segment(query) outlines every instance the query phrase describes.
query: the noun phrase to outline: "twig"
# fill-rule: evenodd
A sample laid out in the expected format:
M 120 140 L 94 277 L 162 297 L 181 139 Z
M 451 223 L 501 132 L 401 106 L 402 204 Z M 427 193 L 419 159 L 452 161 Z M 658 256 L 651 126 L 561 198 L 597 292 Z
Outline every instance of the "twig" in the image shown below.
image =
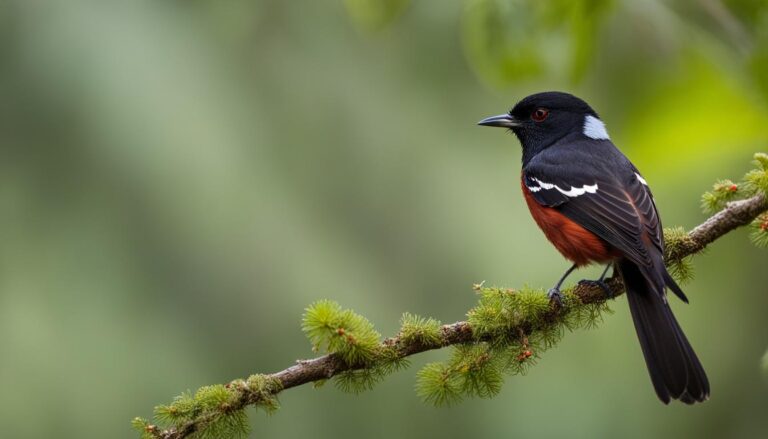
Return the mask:
M 748 224 L 762 213 L 768 210 L 768 201 L 764 195 L 760 194 L 747 199 L 728 203 L 726 208 L 712 216 L 688 233 L 687 237 L 676 244 L 674 248 L 668 250 L 667 263 L 676 261 L 700 252 L 708 245 L 734 229 Z M 362 368 L 366 365 L 346 364 L 337 354 L 330 354 L 307 360 L 301 360 L 291 367 L 268 376 L 279 384 L 273 393 L 312 382 L 329 379 L 345 371 Z M 396 349 L 399 359 L 423 352 L 453 345 L 476 342 L 471 325 L 466 321 L 460 321 L 455 323 L 443 325 L 440 332 L 440 339 L 433 342 L 407 341 L 397 336 L 387 339 L 382 342 L 385 347 Z M 152 437 L 159 439 L 182 439 L 190 436 L 218 413 L 208 413 L 203 414 L 179 427 L 161 431 L 155 426 L 149 426 Z M 578 284 L 572 291 L 579 299 L 581 304 L 600 303 L 609 299 L 599 286 L 587 284 Z M 228 410 L 239 409 L 258 402 L 260 397 L 243 387 L 235 404 L 228 406 Z M 615 297 L 624 293 L 624 285 L 619 277 L 611 277 L 605 282 Z M 545 319 L 556 319 L 567 311 L 567 305 L 562 306 L 552 302 Z M 530 328 L 514 328 L 515 331 L 530 332 Z

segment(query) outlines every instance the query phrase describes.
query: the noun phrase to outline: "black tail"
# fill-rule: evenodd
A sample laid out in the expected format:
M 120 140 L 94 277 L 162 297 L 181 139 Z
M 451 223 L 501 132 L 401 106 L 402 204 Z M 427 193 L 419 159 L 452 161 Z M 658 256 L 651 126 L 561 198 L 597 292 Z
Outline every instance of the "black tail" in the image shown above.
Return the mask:
M 680 289 L 665 271 L 661 276 L 648 273 L 644 274 L 636 264 L 625 259 L 618 262 L 618 267 L 626 287 L 628 300 L 635 327 L 642 349 L 650 376 L 659 399 L 666 404 L 672 399 L 676 399 L 687 404 L 691 404 L 707 400 L 710 392 L 708 379 L 697 357 L 678 324 L 666 300 L 664 293 L 664 282 L 679 296 L 685 297 Z M 661 287 L 654 286 L 662 281 Z

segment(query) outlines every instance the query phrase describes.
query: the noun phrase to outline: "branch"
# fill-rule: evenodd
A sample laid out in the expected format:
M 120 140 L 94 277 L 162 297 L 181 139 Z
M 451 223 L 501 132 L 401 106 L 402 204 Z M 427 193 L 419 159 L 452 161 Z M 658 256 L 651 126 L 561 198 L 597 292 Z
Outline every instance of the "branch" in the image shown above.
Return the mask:
M 247 381 L 237 380 L 226 386 L 229 392 L 235 392 L 221 404 L 201 413 L 180 425 L 164 430 L 148 423 L 140 424 L 146 437 L 157 439 L 180 439 L 189 437 L 205 428 L 216 419 L 229 413 L 237 412 L 248 406 L 274 402 L 274 396 L 281 391 L 309 383 L 323 381 L 346 372 L 372 367 L 367 361 L 348 362 L 338 353 L 332 353 L 308 360 L 300 360 L 293 366 L 269 375 L 257 375 Z M 690 232 L 668 243 L 667 264 L 679 262 L 686 258 L 702 251 L 708 245 L 734 229 L 748 224 L 768 209 L 768 199 L 760 193 L 750 198 L 728 203 L 724 209 L 709 218 Z M 408 337 L 401 334 L 383 341 L 378 348 L 389 353 L 391 360 L 399 360 L 423 352 L 454 345 L 460 345 L 485 341 L 491 337 L 487 334 L 477 334 L 469 320 L 439 326 L 439 337 Z M 541 316 L 544 325 L 562 320 L 571 311 L 580 306 L 605 303 L 609 298 L 600 287 L 580 283 L 569 292 L 577 299 L 568 301 L 561 305 L 551 301 Z M 522 334 L 526 337 L 538 330 L 542 330 L 543 325 L 533 325 L 530 320 L 522 319 L 519 324 L 508 328 L 510 334 Z M 624 285 L 617 275 L 606 280 L 613 297 L 624 294 Z
M 475 289 L 481 297 L 478 305 L 467 313 L 468 320 L 444 325 L 435 320 L 404 314 L 400 331 L 396 336 L 383 340 L 368 320 L 330 301 L 318 301 L 307 309 L 301 326 L 315 348 L 330 353 L 313 359 L 297 361 L 295 365 L 276 373 L 253 375 L 246 380 L 234 380 L 228 384 L 201 387 L 194 395 L 187 392 L 175 398 L 172 404 L 155 407 L 155 420 L 166 427 L 161 427 L 141 418 L 134 418 L 133 425 L 145 439 L 217 438 L 244 437 L 249 428 L 244 409 L 251 406 L 271 411 L 278 408 L 277 395 L 284 390 L 309 383 L 322 384 L 331 377 L 342 390 L 358 391 L 368 389 L 385 376 L 405 364 L 408 357 L 425 351 L 454 346 L 450 360 L 444 363 L 430 363 L 419 372 L 417 389 L 424 399 L 438 405 L 456 402 L 464 396 L 491 397 L 500 391 L 504 373 L 521 373 L 534 362 L 539 353 L 553 346 L 566 331 L 594 326 L 608 308 L 607 301 L 625 292 L 621 277 L 615 275 L 605 281 L 606 289 L 594 283 L 580 283 L 563 291 L 564 301 L 549 301 L 542 290 L 488 288 L 476 284 Z M 748 172 L 741 183 L 721 179 L 702 198 L 702 208 L 715 213 L 704 222 L 687 233 L 681 228 L 665 230 L 665 262 L 673 276 L 683 280 L 691 275 L 690 257 L 703 251 L 708 245 L 734 229 L 751 223 L 753 228 L 751 237 L 755 245 L 768 247 L 768 153 L 755 153 L 756 168 Z
M 768 200 L 764 194 L 760 193 L 748 199 L 729 202 L 724 209 L 710 217 L 706 221 L 695 228 L 688 235 L 688 239 L 682 240 L 675 247 L 668 250 L 668 260 L 681 260 L 685 257 L 701 252 L 706 246 L 732 230 L 750 223 L 768 209 Z
M 768 211 L 768 202 L 763 194 L 747 199 L 729 203 L 724 210 L 714 215 L 691 231 L 682 245 L 670 252 L 672 259 L 679 260 L 701 252 L 706 246 L 734 229 L 748 224 L 763 212 Z M 281 381 L 283 390 L 320 380 L 328 379 L 342 372 L 357 367 L 345 364 L 336 354 L 329 354 L 309 360 L 301 360 L 295 365 L 269 376 Z M 402 358 L 416 354 L 453 345 L 478 341 L 474 337 L 471 325 L 465 320 L 441 326 L 439 341 L 431 343 L 405 341 L 398 336 L 387 339 L 382 344 L 387 347 L 394 347 Z M 579 284 L 571 291 L 579 298 L 580 304 L 591 304 L 604 302 L 610 299 L 600 287 L 587 284 Z M 605 281 L 615 297 L 625 293 L 623 282 L 617 275 Z M 567 307 L 561 307 L 552 302 L 548 317 L 553 319 L 567 311 Z

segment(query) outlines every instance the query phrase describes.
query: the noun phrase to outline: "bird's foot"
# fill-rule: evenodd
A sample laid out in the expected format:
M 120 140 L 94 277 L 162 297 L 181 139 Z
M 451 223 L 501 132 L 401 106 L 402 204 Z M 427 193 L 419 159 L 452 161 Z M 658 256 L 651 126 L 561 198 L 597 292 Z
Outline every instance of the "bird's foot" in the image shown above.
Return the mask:
M 547 296 L 548 297 L 550 301 L 554 301 L 556 303 L 560 306 L 564 305 L 563 304 L 563 299 L 564 297 L 561 291 L 557 287 L 553 287 L 555 288 L 552 288 L 548 291 Z
M 605 293 L 607 298 L 613 299 L 615 295 L 611 289 L 604 281 L 600 280 L 588 280 L 584 279 L 579 281 L 577 285 L 583 285 L 591 287 L 598 287 L 602 289 Z

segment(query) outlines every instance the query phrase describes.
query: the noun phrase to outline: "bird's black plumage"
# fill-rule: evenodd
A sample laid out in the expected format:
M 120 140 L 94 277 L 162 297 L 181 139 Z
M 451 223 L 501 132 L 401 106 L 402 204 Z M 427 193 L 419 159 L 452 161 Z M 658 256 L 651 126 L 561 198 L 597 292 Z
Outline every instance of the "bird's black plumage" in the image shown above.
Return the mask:
M 626 286 L 631 313 L 653 385 L 659 398 L 666 404 L 674 398 L 689 404 L 706 400 L 709 395 L 708 379 L 697 357 L 679 326 L 668 304 L 665 289 L 669 288 L 686 303 L 688 299 L 666 270 L 663 259 L 664 243 L 661 223 L 650 189 L 636 167 L 614 146 L 596 112 L 582 100 L 565 93 L 550 92 L 530 96 L 522 100 L 508 114 L 486 119 L 480 124 L 507 127 L 513 130 L 523 146 L 523 184 L 541 207 L 555 209 L 569 219 L 598 237 L 618 253 L 615 265 Z

